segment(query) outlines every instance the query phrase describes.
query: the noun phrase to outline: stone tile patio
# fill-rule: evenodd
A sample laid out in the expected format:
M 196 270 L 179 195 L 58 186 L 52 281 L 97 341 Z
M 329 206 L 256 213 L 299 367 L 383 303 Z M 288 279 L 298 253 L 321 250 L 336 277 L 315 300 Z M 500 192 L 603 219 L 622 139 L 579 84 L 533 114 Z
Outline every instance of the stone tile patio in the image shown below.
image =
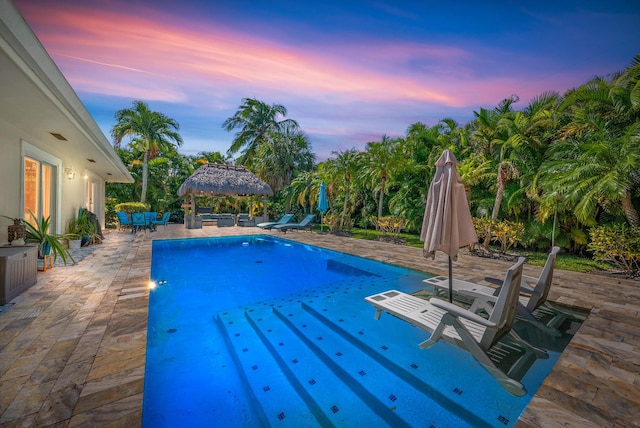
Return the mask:
M 11 308 L 0 314 L 0 427 L 35 426 L 117 426 L 128 427 L 141 425 L 149 279 L 152 239 L 232 235 L 264 232 L 255 228 L 211 227 L 188 231 L 181 225 L 170 225 L 153 233 L 108 232 L 104 243 L 75 266 L 58 267 L 38 274 L 38 284 L 17 298 Z M 549 300 L 590 309 L 591 313 L 516 424 L 520 427 L 640 427 L 640 282 L 556 270 Z M 322 234 L 298 231 L 286 233 L 287 238 L 437 274 L 446 274 L 447 259 L 425 260 L 420 249 Z M 487 275 L 506 270 L 509 263 L 461 255 L 455 265 L 456 277 L 479 282 Z M 526 266 L 525 273 L 536 275 L 541 268 Z

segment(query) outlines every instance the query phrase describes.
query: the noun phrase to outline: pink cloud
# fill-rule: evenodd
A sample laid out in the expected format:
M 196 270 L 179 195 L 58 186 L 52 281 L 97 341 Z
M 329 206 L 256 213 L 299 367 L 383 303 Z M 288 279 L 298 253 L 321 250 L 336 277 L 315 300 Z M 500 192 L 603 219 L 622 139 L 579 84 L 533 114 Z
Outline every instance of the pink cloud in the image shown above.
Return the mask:
M 286 92 L 322 95 L 331 94 L 345 100 L 365 99 L 378 100 L 412 99 L 454 105 L 458 99 L 437 85 L 421 83 L 411 77 L 378 72 L 348 61 L 271 43 L 252 38 L 220 28 L 187 28 L 174 19 L 175 24 L 165 24 L 162 15 L 145 14 L 129 15 L 109 11 L 100 12 L 77 5 L 72 8 L 57 7 L 44 11 L 40 5 L 37 9 L 26 4 L 23 9 L 28 20 L 37 28 L 47 48 L 69 71 L 91 65 L 92 74 L 76 84 L 78 89 L 92 92 L 99 91 L 104 73 L 113 73 L 117 68 L 127 78 L 121 82 L 122 96 L 130 96 L 126 83 L 133 89 L 143 82 L 147 85 L 170 86 L 176 91 L 184 90 L 185 83 L 211 86 L 215 84 L 269 86 L 280 86 Z M 403 48 L 387 49 L 403 56 Z M 438 49 L 422 48 L 422 54 L 433 52 Z M 96 83 L 90 84 L 91 76 L 95 77 Z M 65 33 L 57 32 L 60 27 L 65 28 Z M 51 22 L 56 22 L 56 28 L 50 27 Z
M 208 134 L 219 141 L 220 151 L 225 151 L 233 135 L 220 131 L 220 123 L 236 109 L 242 97 L 256 97 L 265 101 L 281 103 L 289 107 L 289 116 L 297 119 L 305 130 L 326 145 L 330 140 L 334 150 L 346 149 L 380 139 L 383 134 L 394 136 L 403 134 L 410 124 L 428 117 L 435 121 L 448 116 L 450 111 L 462 111 L 470 117 L 472 110 L 481 105 L 490 108 L 515 93 L 521 97 L 520 107 L 543 90 L 564 88 L 582 83 L 569 74 L 549 76 L 545 81 L 520 69 L 516 72 L 508 68 L 518 60 L 497 64 L 487 58 L 507 58 L 481 46 L 465 47 L 412 42 L 376 41 L 344 41 L 337 48 L 334 41 L 307 46 L 279 43 L 247 35 L 236 27 L 170 15 L 148 7 L 109 1 L 110 10 L 97 10 L 95 5 L 44 2 L 32 3 L 28 0 L 20 0 L 18 6 L 76 91 L 113 97 L 175 103 L 175 118 L 187 110 L 218 113 L 218 117 L 207 118 L 221 134 Z

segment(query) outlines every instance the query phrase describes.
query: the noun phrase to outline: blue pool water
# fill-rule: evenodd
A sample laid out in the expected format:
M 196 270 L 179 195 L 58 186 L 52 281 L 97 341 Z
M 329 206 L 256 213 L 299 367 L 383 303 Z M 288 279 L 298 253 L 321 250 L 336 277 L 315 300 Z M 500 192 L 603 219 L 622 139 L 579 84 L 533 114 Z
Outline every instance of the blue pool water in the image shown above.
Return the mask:
M 513 426 L 559 355 L 550 351 L 550 358 L 535 361 L 522 380 L 528 394 L 518 398 L 507 393 L 468 353 L 442 342 L 425 351 L 417 346 L 428 334 L 388 315 L 375 322 L 373 309 L 363 298 L 392 288 L 411 293 L 423 288 L 423 273 L 269 236 L 243 236 L 239 237 L 153 241 L 151 277 L 159 286 L 150 293 L 143 412 L 143 427 L 193 427 L 322 426 L 473 426 Z

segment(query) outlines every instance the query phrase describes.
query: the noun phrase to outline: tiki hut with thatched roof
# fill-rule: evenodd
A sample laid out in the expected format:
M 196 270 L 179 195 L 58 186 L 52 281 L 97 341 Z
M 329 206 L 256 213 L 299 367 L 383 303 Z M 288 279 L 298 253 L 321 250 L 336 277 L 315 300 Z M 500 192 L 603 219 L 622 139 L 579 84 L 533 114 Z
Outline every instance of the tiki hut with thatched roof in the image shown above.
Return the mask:
M 194 196 L 200 196 L 248 195 L 269 196 L 274 194 L 269 185 L 265 183 L 254 174 L 244 167 L 231 165 L 217 164 L 205 164 L 199 168 L 182 184 L 178 190 L 178 196 L 184 196 L 186 201 L 190 201 L 190 207 L 193 214 L 195 210 Z M 193 228 L 195 221 L 195 216 L 191 215 L 191 225 Z

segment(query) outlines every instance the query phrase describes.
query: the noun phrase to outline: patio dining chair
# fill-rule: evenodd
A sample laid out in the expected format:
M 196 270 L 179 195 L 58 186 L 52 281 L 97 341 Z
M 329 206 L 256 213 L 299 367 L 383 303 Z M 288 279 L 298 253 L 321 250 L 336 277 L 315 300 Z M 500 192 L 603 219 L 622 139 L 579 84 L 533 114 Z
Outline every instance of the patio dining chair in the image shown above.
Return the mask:
M 147 222 L 147 218 L 145 214 L 145 213 L 138 212 L 136 213 L 132 213 L 132 232 L 136 232 L 142 229 L 146 231 L 147 226 L 148 226 Z
M 127 213 L 121 211 L 117 213 L 117 214 L 119 226 L 119 230 L 121 231 L 126 227 L 132 228 L 132 221 Z
M 164 225 L 165 230 L 171 214 L 170 212 L 165 212 L 160 220 L 153 220 L 152 224 L 155 226 L 162 225 Z
M 146 220 L 147 226 L 151 231 L 155 231 L 155 226 L 154 221 L 158 220 L 157 219 L 157 212 L 144 212 L 144 213 Z

